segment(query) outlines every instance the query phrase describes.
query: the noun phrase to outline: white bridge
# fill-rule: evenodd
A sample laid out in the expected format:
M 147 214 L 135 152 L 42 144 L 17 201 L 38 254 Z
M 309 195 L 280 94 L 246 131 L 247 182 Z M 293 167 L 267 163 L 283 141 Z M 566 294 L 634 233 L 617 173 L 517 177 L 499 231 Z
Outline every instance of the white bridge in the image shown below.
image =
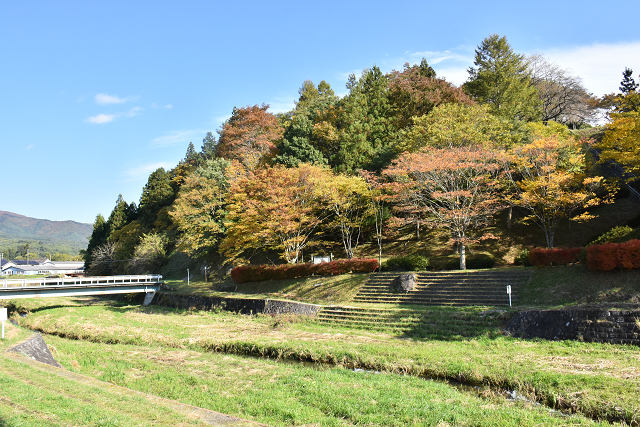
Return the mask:
M 85 277 L 59 278 L 13 279 L 0 280 L 0 300 L 27 298 L 75 296 L 132 293 L 145 293 L 144 305 L 149 305 L 162 283 L 162 275 L 130 275 L 128 276 L 107 276 Z

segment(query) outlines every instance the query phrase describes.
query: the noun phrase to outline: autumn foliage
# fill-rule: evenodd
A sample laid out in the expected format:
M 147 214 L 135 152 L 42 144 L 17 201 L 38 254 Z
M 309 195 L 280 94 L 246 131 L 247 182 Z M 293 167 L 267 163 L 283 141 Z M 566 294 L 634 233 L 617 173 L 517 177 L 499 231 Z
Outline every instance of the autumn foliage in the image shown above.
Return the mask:
M 512 204 L 529 211 L 530 215 L 522 219 L 524 223 L 531 222 L 537 224 L 543 231 L 549 248 L 554 247 L 554 234 L 562 219 L 568 218 L 574 221 L 584 221 L 594 217 L 584 210 L 601 202 L 593 191 L 601 184 L 602 177 L 587 177 L 584 173 L 584 156 L 578 144 L 572 139 L 564 139 L 556 135 L 536 139 L 531 143 L 514 147 L 511 153 L 512 168 L 510 177 L 516 194 L 510 198 Z M 573 216 L 574 211 L 581 211 L 581 215 Z
M 221 252 L 230 260 L 240 260 L 244 252 L 251 250 L 275 250 L 281 253 L 282 258 L 289 263 L 296 263 L 301 255 L 301 251 L 311 244 L 311 238 L 317 228 L 323 221 L 327 214 L 317 209 L 318 205 L 317 185 L 327 173 L 323 168 L 307 165 L 302 165 L 296 168 L 286 168 L 282 166 L 259 168 L 248 176 L 237 180 L 232 184 L 230 193 L 229 214 L 226 219 L 227 234 L 221 245 Z
M 587 264 L 588 268 L 593 271 L 609 271 L 617 268 L 632 269 L 636 269 L 640 268 L 640 240 L 635 239 L 622 243 L 609 243 L 601 245 L 595 245 L 588 247 Z
M 220 137 L 216 149 L 217 155 L 231 161 L 239 162 L 246 170 L 251 171 L 268 162 L 276 153 L 276 142 L 282 137 L 284 130 L 280 125 L 276 116 L 268 111 L 269 105 L 264 104 L 261 106 L 257 105 L 240 108 L 234 108 L 231 118 L 227 120 L 220 131 Z
M 532 265 L 537 266 L 565 265 L 571 263 L 577 262 L 579 260 L 579 256 L 582 249 L 580 248 L 556 248 L 552 249 L 546 248 L 533 248 L 529 253 L 528 258 Z
M 315 275 L 322 276 L 351 273 L 370 273 L 376 270 L 379 265 L 377 260 L 373 259 L 352 259 L 350 260 L 337 260 L 329 262 L 316 264 L 310 263 L 275 265 L 251 265 L 235 267 L 231 272 L 231 276 L 236 283 L 240 283 L 270 280 L 277 280 L 290 279 Z
M 460 268 L 465 270 L 464 246 L 471 241 L 468 234 L 471 229 L 480 228 L 490 223 L 493 214 L 503 207 L 500 195 L 500 182 L 498 178 L 503 165 L 503 160 L 499 152 L 482 147 L 463 146 L 459 147 L 423 149 L 413 153 L 406 153 L 389 168 L 383 172 L 395 181 L 398 207 L 401 214 L 420 218 L 434 227 L 448 229 L 453 240 L 460 244 L 461 252 Z

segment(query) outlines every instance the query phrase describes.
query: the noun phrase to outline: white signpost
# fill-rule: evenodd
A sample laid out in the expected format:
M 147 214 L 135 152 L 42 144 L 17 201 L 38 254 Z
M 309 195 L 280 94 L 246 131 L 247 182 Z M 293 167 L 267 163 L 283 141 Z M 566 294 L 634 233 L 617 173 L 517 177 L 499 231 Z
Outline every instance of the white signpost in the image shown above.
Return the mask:
M 507 293 L 509 296 L 509 303 L 510 307 L 512 306 L 511 295 L 511 285 L 507 285 Z
M 0 319 L 2 322 L 2 339 L 4 339 L 5 323 L 4 323 L 7 318 L 7 308 L 0 308 Z

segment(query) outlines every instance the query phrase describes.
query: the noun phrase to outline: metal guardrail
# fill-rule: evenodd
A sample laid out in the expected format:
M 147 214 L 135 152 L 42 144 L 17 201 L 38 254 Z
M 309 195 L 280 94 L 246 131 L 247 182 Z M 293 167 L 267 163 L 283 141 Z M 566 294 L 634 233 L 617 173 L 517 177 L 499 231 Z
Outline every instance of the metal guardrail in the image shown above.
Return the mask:
M 162 281 L 162 275 L 124 275 L 122 276 L 101 276 L 81 277 L 59 278 L 45 278 L 23 279 L 8 279 L 0 280 L 3 288 L 14 287 L 28 287 L 51 286 L 80 286 L 103 285 L 109 284 L 113 285 L 124 284 L 133 284 L 156 283 Z
M 160 290 L 162 275 L 137 275 L 135 276 L 113 276 L 58 278 L 51 278 L 7 280 L 0 281 L 0 300 L 27 298 L 58 297 L 136 293 L 145 293 L 144 305 L 150 304 L 156 292 Z

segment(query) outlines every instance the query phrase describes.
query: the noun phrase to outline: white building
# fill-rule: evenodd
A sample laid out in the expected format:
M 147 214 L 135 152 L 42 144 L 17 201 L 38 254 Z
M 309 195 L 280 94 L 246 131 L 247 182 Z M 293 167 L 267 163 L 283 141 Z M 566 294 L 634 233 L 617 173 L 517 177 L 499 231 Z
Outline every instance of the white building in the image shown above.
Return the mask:
M 10 261 L 3 263 L 1 272 L 4 276 L 17 274 L 24 275 L 53 274 L 80 274 L 84 272 L 84 262 L 80 261 L 75 261 L 55 262 L 47 260 L 42 264 L 18 264 L 14 261 Z

